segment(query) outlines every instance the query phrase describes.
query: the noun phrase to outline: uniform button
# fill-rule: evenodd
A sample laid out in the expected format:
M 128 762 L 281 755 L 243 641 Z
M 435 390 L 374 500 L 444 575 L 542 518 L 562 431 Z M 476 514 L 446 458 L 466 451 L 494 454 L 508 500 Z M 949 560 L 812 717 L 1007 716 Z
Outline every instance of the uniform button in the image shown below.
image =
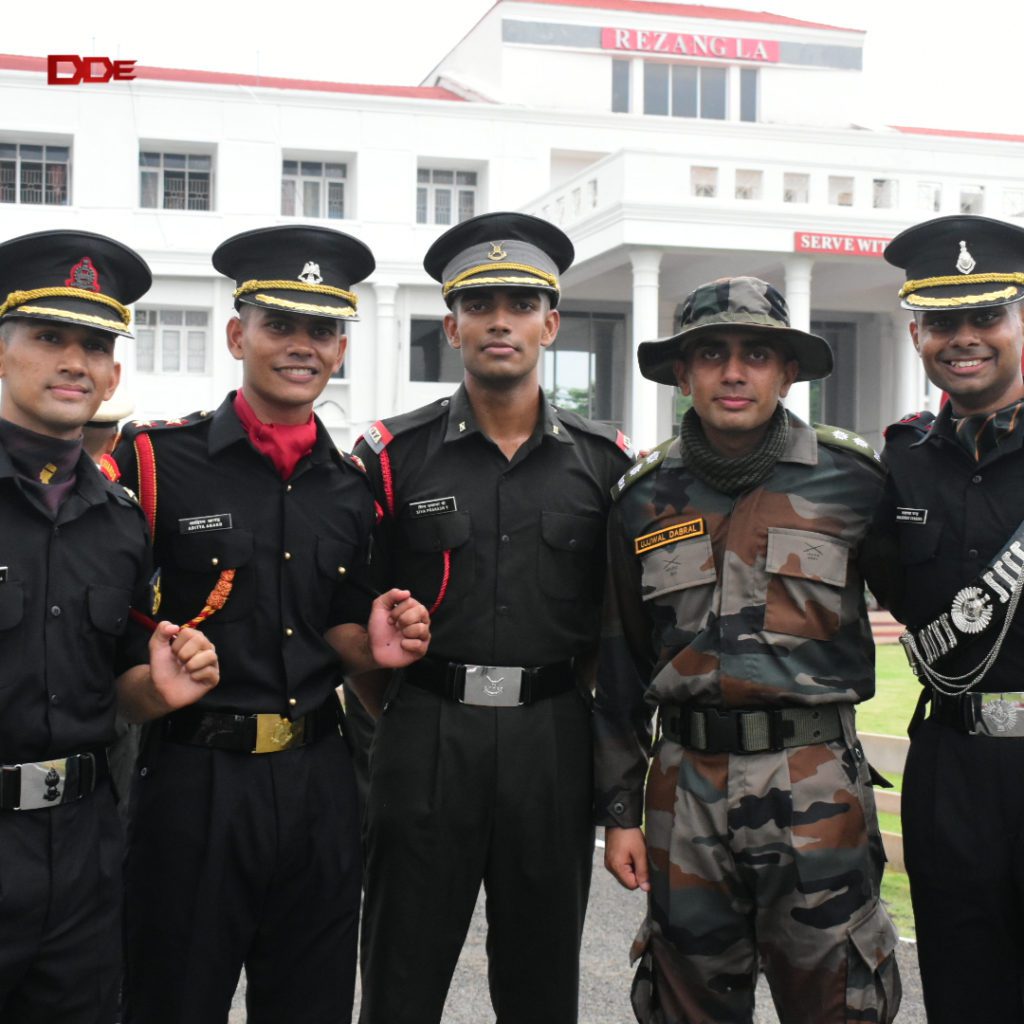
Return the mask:
M 502 534 L 501 537 L 501 542 L 506 543 L 510 542 L 510 536 L 507 534 Z
M 50 612 L 51 616 L 55 617 L 59 617 L 61 615 L 62 611 L 60 607 L 55 605 L 50 608 Z
M 346 567 L 342 566 L 338 566 L 337 570 L 338 574 L 342 576 L 346 574 Z
M 284 631 L 286 637 L 290 637 L 294 635 L 294 630 L 290 627 L 286 627 Z
M 297 699 L 293 697 L 294 698 L 289 698 L 288 702 L 289 706 L 293 707 L 297 705 Z
M 973 548 L 968 551 L 968 557 L 973 558 L 978 558 L 978 550 Z
M 577 545 L 577 541 L 575 538 L 571 538 L 568 545 L 570 549 L 575 549 Z
M 619 814 L 623 813 L 625 811 L 625 807 L 624 803 L 620 801 L 617 801 L 613 803 L 611 808 L 614 813 Z
M 140 776 L 144 778 L 148 775 L 148 767 L 143 766 L 140 770 Z
M 219 558 L 215 557 L 211 557 L 211 565 L 215 567 L 219 565 Z
M 982 480 L 982 476 L 979 474 L 975 475 L 971 478 L 971 482 L 975 484 L 979 484 Z
M 291 492 L 293 488 L 291 484 L 287 484 L 289 485 L 286 485 L 286 492 Z
M 292 556 L 290 552 L 286 551 L 283 553 L 283 557 L 285 561 L 291 560 Z
M 504 605 L 498 605 L 497 610 L 498 614 L 503 616 L 508 614 L 509 610 L 508 606 Z
M 56 706 L 60 704 L 60 697 L 56 694 L 50 694 L 50 704 Z

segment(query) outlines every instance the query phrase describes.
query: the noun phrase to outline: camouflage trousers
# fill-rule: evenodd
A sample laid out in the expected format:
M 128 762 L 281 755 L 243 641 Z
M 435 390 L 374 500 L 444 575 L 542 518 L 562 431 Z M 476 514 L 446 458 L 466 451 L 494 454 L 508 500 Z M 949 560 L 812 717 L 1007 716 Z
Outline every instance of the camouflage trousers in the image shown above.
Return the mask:
M 632 994 L 634 1011 L 641 1024 L 735 1024 L 751 1021 L 759 962 L 763 965 L 782 1024 L 837 1024 L 892 1021 L 902 992 L 895 959 L 896 931 L 878 897 L 884 859 L 868 768 L 855 736 L 852 707 L 844 714 L 847 739 L 763 754 L 703 754 L 662 739 L 649 774 L 646 798 L 646 834 L 651 880 L 648 915 L 633 947 L 633 959 L 640 959 Z

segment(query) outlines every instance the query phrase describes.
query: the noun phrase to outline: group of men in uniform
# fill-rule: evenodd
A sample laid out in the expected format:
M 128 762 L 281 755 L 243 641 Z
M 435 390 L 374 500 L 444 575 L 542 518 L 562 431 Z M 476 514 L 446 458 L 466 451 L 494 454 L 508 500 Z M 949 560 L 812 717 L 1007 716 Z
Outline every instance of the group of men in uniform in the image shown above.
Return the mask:
M 0 244 L 0 516 L 7 525 L 0 575 L 0 639 L 8 667 L 0 701 L 0 1018 L 20 1023 L 131 1022 L 224 1022 L 243 965 L 250 1022 L 350 1020 L 362 889 L 362 1023 L 438 1022 L 481 885 L 486 889 L 490 998 L 502 1024 L 568 1024 L 578 1018 L 579 956 L 597 822 L 606 826 L 606 865 L 624 886 L 646 892 L 649 908 L 634 947 L 633 1007 L 641 1024 L 749 1021 L 760 967 L 785 1024 L 893 1020 L 900 1002 L 895 930 L 878 896 L 884 860 L 871 786 L 876 780 L 856 736 L 854 706 L 875 692 L 865 581 L 909 628 L 904 641 L 932 711 L 914 730 L 904 792 L 907 849 L 929 1019 L 1024 1021 L 1017 767 L 1024 731 L 1024 693 L 1013 691 L 1024 539 L 1014 474 L 1021 447 L 1024 231 L 979 217 L 940 218 L 902 233 L 885 254 L 909 275 L 901 295 L 927 375 L 949 398 L 938 417 L 920 413 L 890 428 L 882 460 L 852 431 L 805 424 L 782 405 L 790 386 L 831 373 L 829 344 L 791 326 L 784 297 L 767 282 L 741 276 L 702 284 L 684 300 L 676 334 L 639 347 L 640 372 L 691 399 L 677 435 L 636 460 L 621 432 L 552 406 L 540 388 L 539 358 L 558 336 L 560 277 L 574 259 L 571 241 L 555 226 L 522 214 L 472 217 L 439 237 L 423 262 L 447 305 L 444 334 L 463 359 L 464 382 L 450 398 L 370 426 L 351 457 L 338 453 L 311 409 L 343 356 L 372 253 L 349 234 L 305 225 L 235 235 L 213 253 L 214 267 L 237 283 L 226 339 L 243 377 L 217 410 L 129 426 L 100 474 L 82 448 L 82 431 L 118 384 L 112 346 L 151 279 L 139 255 L 101 235 L 52 231 Z M 133 770 L 121 964 L 121 849 L 104 748 L 113 740 L 115 697 L 131 720 L 150 720 Z M 335 691 L 343 676 L 376 719 L 363 824 Z

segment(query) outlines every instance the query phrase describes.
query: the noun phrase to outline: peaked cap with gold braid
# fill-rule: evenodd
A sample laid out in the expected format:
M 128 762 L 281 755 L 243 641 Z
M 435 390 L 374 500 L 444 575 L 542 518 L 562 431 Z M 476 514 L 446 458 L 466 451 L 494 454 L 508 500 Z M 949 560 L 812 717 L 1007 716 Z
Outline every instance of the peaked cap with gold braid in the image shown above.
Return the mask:
M 905 270 L 908 279 L 898 293 L 903 308 L 921 311 L 936 311 L 1006 305 L 1024 298 L 1024 229 L 1002 221 L 976 215 L 956 215 L 935 218 L 900 232 L 885 248 L 884 257 L 891 264 Z
M 131 314 L 127 307 L 147 292 L 152 282 L 150 268 L 134 250 L 106 236 L 82 231 L 52 230 L 20 236 L 0 245 L 0 320 L 17 317 L 68 323 L 131 338 Z
M 350 287 L 368 276 L 375 270 L 375 260 L 369 248 L 356 238 L 337 230 L 308 225 L 285 225 L 247 231 L 229 238 L 215 250 L 212 259 L 215 269 L 236 281 L 235 308 L 244 303 L 274 310 L 348 321 L 358 320 L 357 309 L 358 299 Z
M 568 237 L 556 226 L 539 218 L 515 212 L 497 212 L 477 216 L 461 222 L 440 236 L 429 249 L 424 260 L 424 266 L 430 276 L 442 283 L 442 295 L 450 308 L 459 291 L 478 288 L 504 289 L 515 288 L 546 292 L 550 295 L 552 308 L 557 305 L 560 292 L 559 277 L 573 262 L 574 248 Z

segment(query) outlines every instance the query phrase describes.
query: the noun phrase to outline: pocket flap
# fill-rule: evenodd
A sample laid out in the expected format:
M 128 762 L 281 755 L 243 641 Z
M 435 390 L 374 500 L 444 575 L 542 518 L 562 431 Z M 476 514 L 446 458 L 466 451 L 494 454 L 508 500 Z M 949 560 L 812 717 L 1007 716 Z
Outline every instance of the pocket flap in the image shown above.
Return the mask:
M 174 536 L 172 547 L 176 566 L 189 571 L 216 571 L 243 566 L 249 562 L 253 554 L 254 542 L 252 533 L 246 530 L 232 529 L 192 535 Z
M 873 970 L 877 969 L 895 950 L 898 940 L 898 934 L 896 928 L 881 902 L 876 902 L 865 916 L 850 927 L 849 934 L 850 939 L 865 963 Z
M 467 542 L 471 535 L 471 521 L 468 513 L 456 511 L 437 515 L 403 519 L 399 521 L 407 544 L 412 550 L 422 552 L 437 552 L 459 548 Z
M 10 629 L 22 621 L 24 607 L 24 594 L 21 581 L 9 580 L 0 585 L 0 630 Z
M 114 635 L 122 635 L 127 627 L 131 597 L 131 593 L 128 589 L 95 584 L 89 586 L 87 592 L 87 601 L 89 617 L 94 627 L 102 632 Z
M 903 564 L 912 565 L 929 561 L 936 555 L 942 526 L 937 522 L 923 524 L 909 523 L 899 523 L 898 530 L 900 560 Z
M 815 581 L 821 581 L 837 587 L 845 586 L 851 546 L 844 540 L 828 535 L 807 531 L 784 528 L 769 528 L 766 558 L 766 572 Z
M 592 550 L 603 533 L 604 524 L 602 519 L 574 514 L 541 511 L 541 534 L 544 541 L 553 548 L 566 551 L 583 552 Z
M 317 538 L 316 551 L 316 559 L 319 569 L 327 575 L 336 576 L 342 575 L 353 567 L 353 560 L 355 552 L 355 546 L 350 543 L 323 538 Z
M 642 600 L 648 601 L 665 593 L 714 582 L 717 578 L 711 538 L 705 535 L 656 548 L 642 556 Z

